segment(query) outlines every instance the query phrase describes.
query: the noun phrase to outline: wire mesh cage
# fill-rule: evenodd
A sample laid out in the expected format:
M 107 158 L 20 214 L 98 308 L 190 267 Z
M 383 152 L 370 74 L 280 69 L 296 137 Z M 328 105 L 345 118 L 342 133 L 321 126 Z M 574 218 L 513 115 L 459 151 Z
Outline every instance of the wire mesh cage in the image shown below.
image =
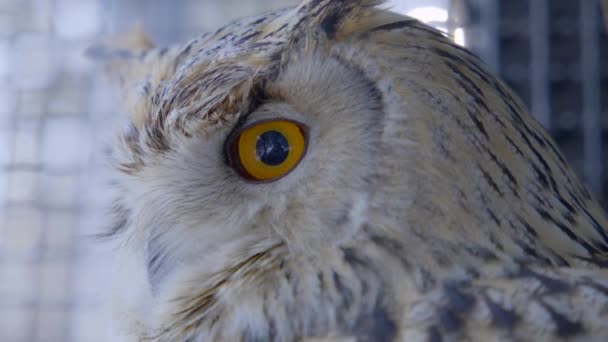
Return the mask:
M 114 95 L 101 80 L 96 65 L 85 57 L 84 51 L 97 37 L 123 31 L 139 21 L 160 45 L 171 44 L 216 28 L 235 18 L 283 6 L 297 1 L 262 0 L 248 1 L 224 0 L 0 0 L 0 341 L 103 341 L 114 340 L 106 325 L 110 318 L 105 311 L 109 252 L 86 237 L 101 230 L 111 194 L 105 182 L 107 170 L 102 153 L 118 116 Z M 459 43 L 473 49 L 521 95 L 536 116 L 554 135 L 567 157 L 597 196 L 607 199 L 608 183 L 608 40 L 599 13 L 599 1 L 545 0 L 390 0 L 385 4 L 394 11 L 415 16 L 449 34 Z
M 472 0 L 466 2 L 465 14 L 472 37 L 470 47 L 482 57 L 520 96 L 528 105 L 532 113 L 555 138 L 562 151 L 592 192 L 606 205 L 608 197 L 608 37 L 601 16 L 600 1 L 540 0 L 488 1 Z

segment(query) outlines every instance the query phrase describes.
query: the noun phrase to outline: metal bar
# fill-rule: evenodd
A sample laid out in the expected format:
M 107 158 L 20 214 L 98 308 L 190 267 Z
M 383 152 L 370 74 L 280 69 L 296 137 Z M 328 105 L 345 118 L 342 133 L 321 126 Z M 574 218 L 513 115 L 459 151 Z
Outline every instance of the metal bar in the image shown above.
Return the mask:
M 485 30 L 485 36 L 482 42 L 486 45 L 483 50 L 482 58 L 493 72 L 499 72 L 500 68 L 500 51 L 499 36 L 500 10 L 499 1 L 510 1 L 508 0 L 494 0 L 490 1 L 478 1 L 481 9 L 481 25 Z
M 583 92 L 583 113 L 582 117 L 583 123 L 584 161 L 584 174 L 587 184 L 595 195 L 599 195 L 603 189 L 602 168 L 602 139 L 600 81 L 600 60 L 599 37 L 600 19 L 597 1 L 580 1 L 581 10 L 580 15 L 581 66 L 581 77 Z
M 551 130 L 550 86 L 549 73 L 550 57 L 548 0 L 530 0 L 529 5 L 530 66 L 531 112 L 535 117 L 547 130 Z

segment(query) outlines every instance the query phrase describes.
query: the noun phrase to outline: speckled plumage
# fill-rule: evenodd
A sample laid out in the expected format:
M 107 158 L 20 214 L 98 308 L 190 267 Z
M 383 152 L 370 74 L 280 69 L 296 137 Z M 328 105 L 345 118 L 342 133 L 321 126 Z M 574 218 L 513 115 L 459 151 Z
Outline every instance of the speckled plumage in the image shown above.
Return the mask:
M 604 213 L 572 171 L 547 133 L 528 113 L 521 101 L 470 53 L 418 21 L 382 10 L 378 0 L 309 0 L 299 6 L 245 19 L 183 45 L 165 49 L 150 49 L 145 38 L 128 50 L 96 50 L 108 60 L 108 70 L 119 81 L 129 119 L 113 152 L 119 195 L 114 204 L 115 224 L 112 233 L 120 243 L 118 261 L 131 266 L 128 280 L 135 290 L 123 302 L 128 337 L 140 341 L 287 341 L 313 339 L 370 341 L 608 340 L 608 226 Z M 298 118 L 311 128 L 309 152 L 294 171 L 276 182 L 260 184 L 245 183 L 225 162 L 224 142 L 230 133 L 245 122 L 268 118 Z

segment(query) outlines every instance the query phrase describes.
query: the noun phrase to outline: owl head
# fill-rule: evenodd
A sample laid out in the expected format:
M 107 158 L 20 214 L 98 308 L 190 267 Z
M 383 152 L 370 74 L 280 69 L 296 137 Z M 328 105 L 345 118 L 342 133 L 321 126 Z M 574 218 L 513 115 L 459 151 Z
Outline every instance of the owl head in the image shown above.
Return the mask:
M 601 252 L 587 242 L 602 239 L 602 212 L 573 174 L 553 142 L 510 90 L 486 70 L 477 58 L 439 33 L 415 20 L 380 9 L 378 0 L 308 0 L 296 7 L 244 19 L 178 46 L 155 49 L 141 32 L 91 50 L 106 61 L 107 70 L 122 94 L 126 121 L 112 152 L 119 195 L 114 203 L 112 232 L 135 270 L 141 302 L 163 312 L 159 323 L 145 323 L 166 332 L 220 331 L 218 320 L 235 331 L 244 327 L 268 338 L 271 325 L 259 321 L 267 315 L 266 298 L 273 297 L 276 312 L 292 312 L 289 331 L 315 329 L 333 324 L 338 318 L 351 323 L 363 319 L 411 274 L 420 290 L 435 282 L 431 278 L 442 271 L 502 259 L 560 264 L 576 260 L 591 260 Z M 327 297 L 319 296 L 330 277 L 337 290 Z M 573 232 L 559 226 L 562 217 L 580 228 Z M 358 292 L 360 300 L 345 310 L 344 300 L 352 304 Z M 281 335 L 288 340 L 300 335 L 285 332 Z M 349 288 L 346 279 L 360 285 Z M 561 243 L 574 235 L 574 243 Z
M 356 16 L 374 2 L 311 1 L 297 8 L 238 22 L 231 27 L 193 40 L 182 46 L 166 49 L 151 49 L 146 38 L 139 32 L 128 36 L 130 49 L 99 50 L 95 52 L 109 58 L 108 69 L 122 91 L 127 118 L 112 157 L 119 173 L 117 179 L 120 196 L 115 203 L 116 224 L 112 233 L 125 237 L 139 256 L 153 291 L 161 289 L 163 283 L 180 265 L 208 263 L 213 268 L 222 266 L 221 258 L 236 258 L 282 244 L 293 255 L 314 256 L 319 250 L 353 238 L 364 222 L 382 153 L 383 99 L 373 75 L 348 60 L 350 56 L 337 53 L 341 47 L 329 42 L 336 38 L 337 14 Z

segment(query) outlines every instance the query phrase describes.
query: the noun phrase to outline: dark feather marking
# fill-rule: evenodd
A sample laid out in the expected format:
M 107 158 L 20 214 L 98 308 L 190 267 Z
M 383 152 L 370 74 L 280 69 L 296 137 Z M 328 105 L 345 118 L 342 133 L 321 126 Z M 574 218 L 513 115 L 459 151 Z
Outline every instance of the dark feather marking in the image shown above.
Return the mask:
M 469 110 L 466 111 L 473 122 L 477 128 L 486 138 L 487 139 L 489 139 L 489 136 L 486 130 L 484 125 L 479 119 L 475 113 L 473 113 Z
M 248 47 L 252 50 L 259 50 L 257 51 L 263 50 L 260 48 L 264 48 L 268 46 L 273 45 L 273 42 L 257 42 L 253 43 Z
M 557 188 L 557 183 L 553 176 L 552 170 L 549 166 L 547 162 L 544 158 L 538 151 L 531 142 L 530 142 L 525 133 L 521 132 L 522 137 L 527 144 L 529 148 L 535 156 L 537 160 L 541 163 L 544 171 L 544 173 L 536 169 L 537 174 L 543 174 L 545 179 L 547 179 L 551 185 L 551 187 L 554 191 L 558 191 Z M 535 163 L 530 162 L 533 167 L 537 168 Z M 527 128 L 527 125 L 524 125 L 524 128 Z
M 491 115 L 496 122 L 503 127 L 506 127 L 498 115 L 491 111 L 487 103 L 486 102 L 484 94 L 480 87 L 468 76 L 457 67 L 454 63 L 447 61 L 446 64 L 458 77 L 455 81 L 464 88 L 471 97 L 477 106 L 481 107 L 485 112 L 486 114 Z M 442 51 L 441 49 L 434 49 L 438 54 L 443 57 L 456 62 L 460 65 L 465 65 L 469 67 L 468 70 L 472 72 L 480 78 L 480 79 L 489 83 L 490 79 L 485 75 L 485 71 L 478 66 L 475 62 L 461 58 L 446 51 Z M 479 129 L 487 138 L 488 136 L 484 126 L 479 119 L 475 118 L 475 123 Z
M 515 177 L 511 172 L 506 164 L 499 159 L 496 155 L 489 147 L 484 144 L 485 145 L 481 145 L 485 152 L 489 155 L 492 160 L 501 170 L 504 175 L 508 178 L 510 182 L 516 186 L 518 186 L 518 183 Z
M 509 329 L 513 329 L 520 319 L 517 315 L 513 310 L 509 310 L 503 307 L 486 296 L 484 296 L 484 300 L 490 312 L 492 320 L 492 324 L 498 328 Z
M 574 225 L 576 224 L 576 219 L 572 214 L 568 213 L 562 213 L 562 216 L 569 224 Z
M 320 24 L 321 29 L 323 30 L 329 39 L 333 39 L 335 36 L 337 29 L 342 18 L 342 17 L 343 16 L 336 12 L 334 12 L 324 17 Z
M 567 190 L 568 196 L 570 196 L 570 200 L 573 201 L 574 201 L 575 204 L 584 211 L 586 211 L 586 207 L 581 201 L 578 197 L 578 196 L 574 194 L 571 190 Z M 587 213 L 588 215 L 588 212 Z
M 525 124 L 518 108 L 515 108 L 515 103 L 509 93 L 503 86 L 496 83 L 495 89 L 498 90 L 504 100 L 503 104 L 504 103 L 507 107 L 510 115 L 513 120 L 513 124 L 514 123 L 518 125 L 514 125 L 517 129 L 521 125 Z M 511 99 L 507 101 L 507 95 Z
M 552 223 L 571 239 L 573 240 L 583 247 L 586 251 L 592 255 L 600 254 L 596 248 L 580 237 L 576 235 L 574 231 L 572 231 L 569 227 L 553 218 L 549 213 L 543 209 L 539 208 L 535 208 L 541 217 L 543 219 Z
M 398 241 L 394 240 L 378 235 L 370 235 L 370 240 L 380 248 L 384 249 L 386 251 L 391 255 L 397 257 L 405 270 L 409 270 L 413 267 L 406 257 L 407 253 L 403 247 Z
M 569 213 L 576 213 L 576 210 L 574 206 L 567 201 L 562 197 L 560 195 L 559 199 L 560 203 L 564 206 Z
M 371 313 L 358 317 L 355 323 L 355 332 L 357 335 L 357 341 L 367 341 L 371 342 L 380 341 L 391 341 L 395 338 L 397 331 L 397 324 L 392 320 L 390 316 L 384 308 L 376 306 L 375 310 Z
M 456 81 L 467 93 L 476 105 L 480 107 L 484 110 L 484 113 L 492 115 L 492 112 L 486 103 L 486 100 L 483 92 L 475 82 L 451 62 L 446 62 L 446 64 L 456 76 Z M 466 112 L 480 132 L 489 140 L 489 135 L 483 123 L 478 117 L 482 113 L 475 107 L 468 109 Z M 497 117 L 496 121 L 500 121 Z M 470 105 L 466 107 L 471 107 Z
M 444 292 L 447 296 L 448 300 L 446 307 L 457 312 L 462 313 L 467 313 L 471 311 L 475 305 L 475 298 L 471 295 L 468 294 L 461 291 L 461 288 L 471 285 L 467 282 L 457 281 L 459 282 L 446 282 L 444 285 Z
M 593 244 L 595 248 L 604 253 L 608 253 L 608 244 L 607 244 L 600 242 L 594 242 Z
M 348 308 L 352 305 L 353 299 L 353 293 L 351 289 L 344 285 L 339 274 L 333 270 L 332 274 L 334 283 L 338 292 L 341 296 L 342 300 L 342 306 L 347 309 Z
M 453 162 L 457 162 L 456 158 L 453 156 L 448 146 L 449 146 L 446 139 L 436 138 L 435 139 L 435 140 L 437 147 L 439 153 L 445 158 Z
M 258 19 L 253 21 L 254 22 L 249 23 L 249 25 L 254 26 L 258 26 L 256 25 L 260 24 L 266 20 L 267 20 L 267 17 L 263 16 L 262 17 Z
M 499 226 L 502 226 L 502 222 L 501 221 L 496 214 L 490 207 L 486 205 L 485 208 L 485 209 L 489 216 L 492 221 L 494 221 L 495 224 Z M 486 196 L 482 194 L 481 196 L 483 203 L 489 203 L 489 201 L 486 197 Z
M 111 230 L 110 235 L 116 235 L 122 232 L 127 229 L 128 223 L 128 219 L 126 215 L 122 216 L 122 215 L 117 217 L 117 221 L 116 219 L 113 224 Z
M 536 230 L 520 216 L 518 215 L 516 216 L 518 221 L 524 228 L 528 234 L 535 238 L 539 237 L 538 236 L 538 234 Z
M 285 29 L 288 25 L 288 23 L 285 23 L 276 30 L 268 33 L 262 38 L 264 39 L 270 37 L 274 35 L 278 32 L 284 31 Z
M 267 339 L 272 341 L 276 339 L 276 322 L 274 314 L 270 314 L 268 306 L 269 302 L 269 296 L 267 291 L 264 292 L 263 308 L 263 312 L 264 318 L 268 325 L 268 337 Z
M 363 258 L 359 256 L 354 248 L 343 248 L 341 249 L 343 253 L 344 261 L 352 266 L 356 266 L 358 265 L 365 266 L 365 267 L 369 266 L 368 261 Z
M 447 332 L 453 332 L 459 330 L 462 326 L 463 323 L 461 318 L 453 311 L 446 309 L 444 309 L 439 312 L 439 322 L 443 328 Z
M 163 129 L 157 125 L 150 126 L 152 127 L 147 127 L 145 130 L 147 138 L 148 138 L 146 142 L 149 147 L 157 152 L 165 152 L 171 149 L 165 135 Z
M 133 153 L 138 156 L 143 156 L 143 151 L 140 146 L 139 141 L 140 133 L 138 129 L 133 123 L 129 123 L 123 132 L 123 136 L 126 142 Z
M 147 80 L 142 88 L 142 90 L 147 97 L 150 96 L 151 90 L 151 84 L 149 80 L 148 81 Z
M 305 7 L 301 9 L 303 12 L 308 11 L 317 7 L 323 0 L 313 0 L 309 2 L 308 8 Z
M 586 207 L 582 206 L 580 206 L 584 213 L 591 222 L 594 228 L 603 239 L 605 244 L 608 244 L 608 227 L 603 227 L 591 214 L 587 209 Z M 605 247 L 608 248 L 608 246 Z
M 386 31 L 411 27 L 413 23 L 417 23 L 417 20 L 404 20 L 391 23 L 378 26 L 373 28 L 369 30 L 369 32 Z
M 584 327 L 580 322 L 574 321 L 569 320 L 566 316 L 558 312 L 552 307 L 546 303 L 539 299 L 539 303 L 547 310 L 556 326 L 557 330 L 557 335 L 562 338 L 569 337 L 580 334 L 584 332 Z
M 550 250 L 552 260 L 554 260 L 554 265 L 561 267 L 570 267 L 571 265 L 565 258 L 556 252 L 552 250 Z
M 549 187 L 549 182 L 546 175 L 543 172 L 535 163 L 531 162 L 529 162 L 533 170 L 536 175 L 536 177 L 539 181 L 541 185 L 544 189 L 548 189 Z
M 498 260 L 498 258 L 495 253 L 490 250 L 490 249 L 480 246 L 469 246 L 465 247 L 465 249 L 469 254 L 473 256 L 481 259 L 484 261 L 494 261 Z
M 448 282 L 444 284 L 444 293 L 447 298 L 447 303 L 440 308 L 439 319 L 441 326 L 448 332 L 454 332 L 462 328 L 464 323 L 464 317 L 473 309 L 476 304 L 475 298 L 473 296 L 461 291 L 461 288 L 469 284 L 465 282 Z
M 498 185 L 489 173 L 480 165 L 478 165 L 478 169 L 481 171 L 483 176 L 486 181 L 492 188 L 500 197 L 504 197 L 504 194 L 500 189 Z
M 538 204 L 543 208 L 548 208 L 552 209 L 554 208 L 551 202 L 548 202 L 546 197 L 540 192 L 538 192 L 533 189 L 528 189 L 528 193 L 536 202 Z
M 169 251 L 165 247 L 159 240 L 161 239 L 164 233 L 160 233 L 156 234 L 148 240 L 145 251 L 147 266 L 148 280 L 153 292 L 156 293 L 163 279 L 164 274 L 163 269 L 167 268 L 167 263 L 170 257 Z
M 488 238 L 489 242 L 498 250 L 502 252 L 503 250 L 504 252 L 504 246 L 496 236 L 491 232 L 490 231 Z
M 554 179 L 552 170 L 549 166 L 547 162 L 528 137 L 530 136 L 530 130 L 518 114 L 518 120 L 514 121 L 519 124 L 514 126 L 518 132 L 520 136 L 526 145 L 536 158 L 542 165 L 544 172 L 541 172 L 539 168 L 532 161 L 528 161 L 535 169 L 537 175 L 542 174 L 551 186 L 554 192 L 558 192 L 557 182 Z
M 177 55 L 173 63 L 173 70 L 175 71 L 180 66 L 183 61 L 189 54 L 192 48 L 193 44 L 194 43 L 190 43 Z
M 236 41 L 236 45 L 240 45 L 246 42 L 252 38 L 253 38 L 259 35 L 259 31 L 258 33 L 257 31 L 250 34 L 243 36 Z
M 102 233 L 97 236 L 99 238 L 109 238 L 114 237 L 122 233 L 127 230 L 129 221 L 130 211 L 120 204 L 116 203 L 110 208 L 110 214 L 112 218 L 112 222 L 110 228 L 107 232 Z
M 521 240 L 515 238 L 514 243 L 520 247 L 524 253 L 526 258 L 525 261 L 529 261 L 528 257 L 530 257 L 535 260 L 540 262 L 545 265 L 553 265 L 552 260 L 538 253 L 537 249 L 529 244 Z
M 509 135 L 504 135 L 504 136 L 510 145 L 515 149 L 516 153 L 522 157 L 524 157 L 524 155 L 522 151 L 519 146 L 515 143 Z
M 333 215 L 329 221 L 328 227 L 338 227 L 346 225 L 350 223 L 350 212 L 352 208 L 352 204 L 349 203 L 347 207 L 336 209 L 334 213 L 332 213 Z
M 358 272 L 370 271 L 375 273 L 374 279 L 379 279 L 381 276 L 376 270 L 375 266 L 371 265 L 369 260 L 365 257 L 358 255 L 355 249 L 351 248 L 342 248 L 343 253 L 345 262 L 357 269 Z M 365 296 L 369 290 L 369 286 L 367 282 L 364 277 L 359 279 L 361 287 L 360 295 Z
M 519 271 L 511 276 L 515 279 L 522 278 L 532 278 L 539 281 L 543 285 L 547 291 L 547 293 L 554 294 L 559 293 L 570 292 L 571 288 L 570 284 L 562 280 L 556 278 L 552 278 L 541 274 L 534 271 L 526 267 L 521 267 Z
M 317 273 L 317 277 L 320 293 L 321 291 L 321 294 L 325 291 L 326 287 L 324 274 L 321 271 Z
M 532 138 L 543 148 L 546 147 L 545 143 L 545 139 L 543 138 L 542 134 L 535 130 L 536 129 L 529 125 L 524 126 Z
M 431 342 L 443 342 L 443 338 L 441 333 L 439 329 L 435 326 L 430 326 L 427 331 L 428 335 L 428 341 Z
M 558 198 L 561 197 L 561 196 L 557 181 L 556 181 L 554 176 L 552 170 L 548 170 L 550 171 L 547 171 L 547 176 L 549 180 L 551 185 L 551 189 L 553 190 L 553 194 Z
M 479 86 L 469 77 L 463 72 L 461 68 L 450 61 L 446 61 L 446 66 L 457 76 L 456 80 L 459 85 L 463 87 L 472 98 L 476 98 L 483 99 L 483 92 Z M 456 56 L 447 52 L 446 52 L 441 55 L 446 58 L 462 63 L 458 65 L 467 65 L 467 63 L 463 60 Z M 480 101 L 482 106 L 488 112 L 490 111 L 484 101 Z
M 483 64 L 480 59 L 469 50 L 451 42 L 452 41 L 448 41 L 449 44 L 458 51 L 463 52 L 467 55 L 466 58 L 458 57 L 460 64 L 468 66 L 470 71 L 474 74 L 481 80 L 492 87 L 492 88 L 496 88 L 500 87 L 500 84 L 493 75 L 492 75 L 482 66 Z M 508 98 L 512 101 L 514 101 L 512 97 L 508 96 L 503 98 Z

